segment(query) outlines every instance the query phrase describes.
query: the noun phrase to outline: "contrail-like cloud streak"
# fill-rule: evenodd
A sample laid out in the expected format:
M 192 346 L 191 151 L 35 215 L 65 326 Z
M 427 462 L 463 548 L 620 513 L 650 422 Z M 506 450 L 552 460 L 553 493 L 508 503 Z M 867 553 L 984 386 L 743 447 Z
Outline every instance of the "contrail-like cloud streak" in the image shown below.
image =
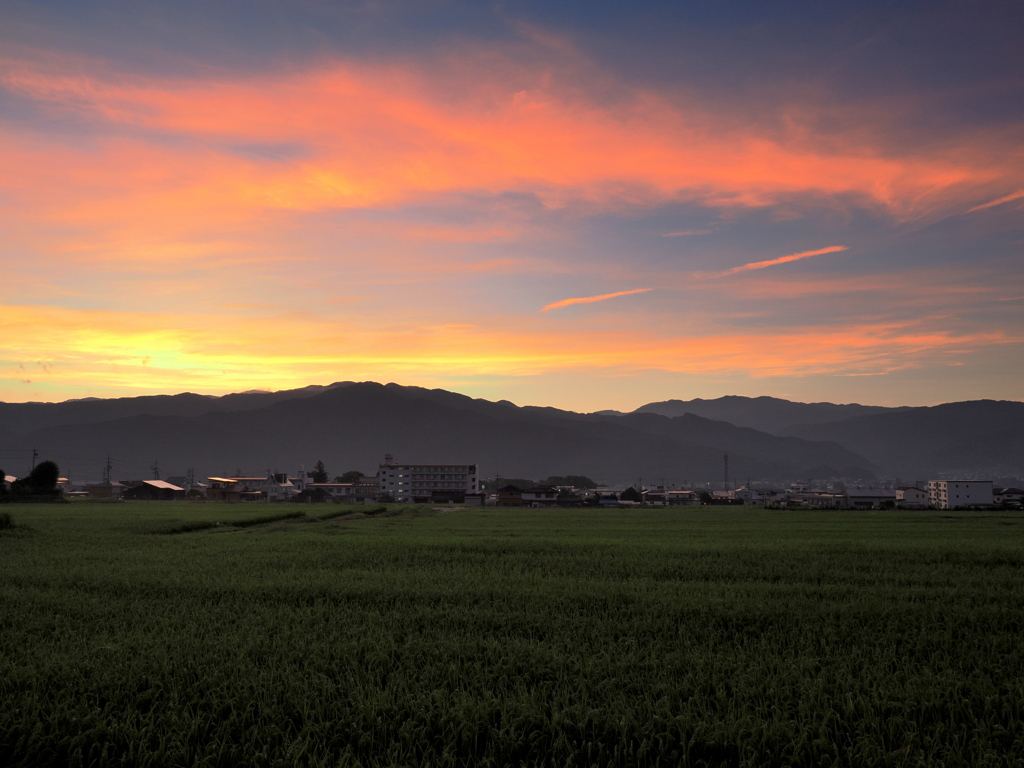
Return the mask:
M 576 304 L 583 304 L 599 302 L 618 297 L 646 292 L 652 290 L 652 288 L 641 288 L 632 290 L 588 297 L 570 298 L 558 301 L 543 307 L 540 311 L 544 312 Z
M 967 213 L 975 212 L 993 207 L 1024 197 L 1024 189 L 995 200 L 974 207 L 968 210 Z
M 804 259 L 820 255 L 848 250 L 847 246 L 831 246 L 825 248 L 791 254 L 773 259 L 745 264 L 720 272 L 703 275 L 707 278 L 718 278 L 752 270 L 757 270 L 781 264 Z

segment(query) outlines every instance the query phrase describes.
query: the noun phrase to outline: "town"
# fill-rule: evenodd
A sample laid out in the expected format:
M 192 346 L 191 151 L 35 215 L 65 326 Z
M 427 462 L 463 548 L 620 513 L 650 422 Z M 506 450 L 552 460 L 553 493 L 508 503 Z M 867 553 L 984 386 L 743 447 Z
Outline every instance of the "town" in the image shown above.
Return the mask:
M 477 464 L 401 463 L 388 453 L 372 477 L 353 470 L 330 479 L 321 461 L 310 472 L 301 467 L 294 475 L 268 470 L 265 475 L 212 476 L 199 481 L 193 474 L 160 478 L 113 481 L 109 461 L 102 481 L 76 485 L 60 476 L 55 488 L 64 499 L 86 498 L 131 501 L 292 502 L 361 504 L 382 503 L 544 508 L 600 507 L 605 508 L 750 505 L 771 509 L 1014 509 L 1024 507 L 1024 488 L 995 486 L 992 480 L 947 479 L 848 487 L 839 481 L 822 488 L 807 482 L 792 482 L 785 488 L 753 483 L 730 489 L 727 477 L 720 488 L 700 487 L 683 488 L 638 482 L 628 486 L 603 486 L 584 477 L 549 478 L 547 482 L 504 481 L 499 477 L 483 480 Z M 8 487 L 19 478 L 7 474 L 3 480 Z

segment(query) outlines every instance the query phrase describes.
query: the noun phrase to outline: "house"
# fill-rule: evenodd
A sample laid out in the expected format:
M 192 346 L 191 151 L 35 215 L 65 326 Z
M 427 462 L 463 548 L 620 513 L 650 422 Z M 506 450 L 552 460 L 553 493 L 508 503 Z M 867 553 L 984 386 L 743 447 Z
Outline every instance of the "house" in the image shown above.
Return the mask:
M 521 506 L 540 508 L 541 507 L 554 507 L 558 506 L 558 489 L 552 486 L 547 485 L 543 485 L 521 490 Z
M 663 487 L 659 487 L 654 489 L 646 489 L 641 491 L 644 504 L 650 506 L 667 506 L 667 493 Z
M 379 487 L 376 477 L 371 477 L 371 482 L 367 482 L 365 477 L 356 482 L 306 482 L 306 489 L 315 492 L 319 489 L 337 502 L 345 504 L 361 504 L 376 501 Z
M 266 478 L 258 477 L 236 477 L 232 478 L 216 477 L 208 477 L 207 499 L 214 501 L 226 501 L 231 502 L 261 500 L 263 496 L 261 487 Z
M 466 493 L 477 493 L 480 489 L 478 482 L 478 468 L 476 464 L 430 464 L 396 463 L 391 454 L 386 454 L 384 463 L 379 465 L 378 477 L 378 491 L 381 496 L 389 496 L 397 502 L 412 503 L 464 503 Z
M 928 491 L 912 486 L 906 486 L 896 488 L 896 502 L 898 507 L 909 509 L 924 509 L 928 507 L 929 503 Z
M 994 490 L 993 495 L 994 503 L 1001 506 L 1020 505 L 1024 502 L 1024 490 L 1013 487 L 1008 488 L 1001 488 Z
M 941 509 L 953 509 L 961 507 L 991 506 L 994 504 L 993 485 L 992 481 L 946 480 L 928 480 L 929 503 L 931 507 Z
M 198 496 L 205 496 L 208 486 L 204 483 L 195 481 L 191 476 L 168 476 L 165 481 L 183 488 L 186 492 L 186 497 Z
M 700 497 L 696 492 L 688 490 L 670 490 L 665 492 L 665 501 L 667 505 L 674 506 L 680 505 L 689 506 L 700 506 Z
M 121 483 L 108 480 L 101 483 L 86 485 L 85 490 L 87 494 L 90 498 L 98 498 L 117 499 L 121 498 L 123 492 L 128 487 Z
M 807 490 L 799 492 L 788 492 L 786 506 L 792 508 L 840 508 L 846 506 L 851 506 L 849 499 L 845 494 L 835 494 L 817 490 Z M 870 492 L 856 497 L 858 502 L 852 506 L 867 508 L 876 508 L 872 505 L 877 504 L 879 509 L 891 499 L 887 493 L 879 498 L 875 489 L 866 489 Z
M 160 501 L 181 500 L 185 499 L 186 492 L 183 488 L 161 480 L 146 480 L 135 486 L 125 489 L 122 494 L 122 498 L 126 500 L 139 500 Z
M 761 501 L 761 495 L 756 491 L 747 486 L 743 486 L 733 491 L 733 498 L 740 499 L 745 504 L 753 504 Z
M 522 506 L 522 493 L 521 489 L 513 485 L 508 485 L 498 489 L 496 506 L 501 507 L 518 507 Z
M 298 492 L 286 473 L 274 473 L 268 471 L 267 478 L 260 484 L 260 490 L 263 497 L 266 501 L 276 502 L 291 500 Z
M 877 488 L 848 488 L 845 492 L 844 506 L 855 509 L 891 509 L 896 507 L 896 491 L 891 489 Z

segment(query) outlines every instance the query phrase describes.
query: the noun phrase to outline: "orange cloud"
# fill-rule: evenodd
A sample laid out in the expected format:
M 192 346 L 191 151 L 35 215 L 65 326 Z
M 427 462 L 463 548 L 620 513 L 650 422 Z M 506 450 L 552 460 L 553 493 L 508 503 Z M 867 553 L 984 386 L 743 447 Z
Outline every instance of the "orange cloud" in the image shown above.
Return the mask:
M 651 288 L 644 288 L 588 297 L 576 298 L 570 298 L 558 301 L 545 306 L 540 311 L 545 312 L 556 309 L 577 304 L 585 304 L 599 302 L 618 297 L 646 292 L 652 290 Z
M 453 281 L 495 273 L 557 271 L 555 258 L 520 246 L 524 237 L 541 238 L 535 218 L 499 203 L 460 224 L 401 220 L 401 208 L 449 204 L 460 199 L 527 200 L 524 210 L 571 208 L 586 214 L 693 201 L 729 209 L 810 200 L 853 201 L 905 219 L 965 208 L 995 183 L 1018 189 L 1024 157 L 1016 140 L 970 134 L 913 153 L 892 149 L 872 128 L 878 109 L 851 107 L 837 121 L 835 108 L 802 111 L 785 104 L 763 121 L 680 93 L 630 87 L 601 72 L 469 48 L 442 60 L 385 64 L 336 61 L 271 77 L 211 75 L 177 79 L 126 75 L 100 62 L 8 48 L 0 63 L 0 87 L 30 101 L 47 122 L 0 122 L 0 193 L 6 210 L 0 225 L 6 267 L 0 296 L 108 307 L 103 311 L 36 306 L 0 306 L 1 361 L 42 360 L 53 363 L 49 387 L 189 389 L 217 392 L 358 377 L 418 380 L 447 376 L 524 375 L 646 365 L 674 371 L 750 371 L 754 375 L 809 375 L 816 372 L 873 372 L 964 353 L 973 345 L 1011 343 L 1010 323 L 989 334 L 922 326 L 855 324 L 843 329 L 810 324 L 799 333 L 737 333 L 723 322 L 671 338 L 658 337 L 659 324 L 577 328 L 551 333 L 550 318 L 514 314 L 514 300 L 478 289 L 401 293 L 402 282 Z M 836 246 L 747 264 L 717 275 L 734 274 L 844 249 Z M 541 312 L 651 290 L 638 289 L 553 302 Z M 64 282 L 52 291 L 31 269 L 42 264 Z M 352 317 L 327 313 L 358 297 L 366 298 Z M 341 211 L 384 210 L 393 224 L 376 221 Z M 813 128 L 822 123 L 845 126 L 823 139 Z M 295 313 L 262 311 L 266 306 L 303 309 Z M 389 285 L 367 299 L 365 285 Z M 167 312 L 131 312 L 137 307 L 167 307 Z M 686 230 L 665 237 L 705 234 L 711 230 Z M 971 210 L 1017 199 L 1012 195 Z
M 543 66 L 469 51 L 441 62 L 367 66 L 349 61 L 272 78 L 171 80 L 121 76 L 94 62 L 62 62 L 86 73 L 72 77 L 29 60 L 0 61 L 0 81 L 7 88 L 52 109 L 81 116 L 110 130 L 141 129 L 153 132 L 136 144 L 100 139 L 89 153 L 71 147 L 43 164 L 62 169 L 68 185 L 61 197 L 78 196 L 77 204 L 49 208 L 60 217 L 126 210 L 126 214 L 162 206 L 168 213 L 209 209 L 203 220 L 241 210 L 253 217 L 265 209 L 298 210 L 386 206 L 449 191 L 531 192 L 554 208 L 575 200 L 614 206 L 689 198 L 723 206 L 762 206 L 795 194 L 858 195 L 906 216 L 927 208 L 957 186 L 990 182 L 1006 174 L 1005 166 L 974 146 L 924 155 L 889 156 L 854 130 L 823 147 L 810 130 L 798 126 L 779 136 L 726 112 L 715 112 L 678 96 L 636 89 L 612 105 L 587 94 L 589 86 L 598 91 L 604 77 L 584 73 L 574 87 L 558 87 Z M 43 183 L 26 170 L 15 168 L 7 173 L 10 184 L 42 199 Z M 465 96 L 457 100 L 440 93 L 439 79 L 455 78 Z M 167 136 L 193 140 L 193 144 L 168 143 Z
M 846 246 L 831 246 L 825 248 L 791 254 L 773 259 L 745 264 L 720 272 L 702 275 L 705 279 L 718 278 L 735 274 L 746 271 L 763 269 L 771 266 L 809 258 L 814 256 L 848 250 Z

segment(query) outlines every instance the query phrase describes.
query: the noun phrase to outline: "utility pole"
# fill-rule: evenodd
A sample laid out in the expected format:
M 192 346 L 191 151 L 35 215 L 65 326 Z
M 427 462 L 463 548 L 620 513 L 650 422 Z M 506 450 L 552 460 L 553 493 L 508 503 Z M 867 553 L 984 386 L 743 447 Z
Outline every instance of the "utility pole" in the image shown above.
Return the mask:
M 153 474 L 155 480 L 160 480 L 159 466 L 157 460 L 154 460 L 152 467 Z
M 109 484 L 111 482 L 112 464 L 112 460 L 108 455 L 104 469 L 103 479 L 105 484 Z
M 38 452 L 36 448 L 32 448 L 32 468 L 33 472 L 34 470 L 38 456 Z
M 729 471 L 728 467 L 729 463 L 729 459 L 728 454 L 724 454 L 724 490 L 727 494 L 729 490 Z

